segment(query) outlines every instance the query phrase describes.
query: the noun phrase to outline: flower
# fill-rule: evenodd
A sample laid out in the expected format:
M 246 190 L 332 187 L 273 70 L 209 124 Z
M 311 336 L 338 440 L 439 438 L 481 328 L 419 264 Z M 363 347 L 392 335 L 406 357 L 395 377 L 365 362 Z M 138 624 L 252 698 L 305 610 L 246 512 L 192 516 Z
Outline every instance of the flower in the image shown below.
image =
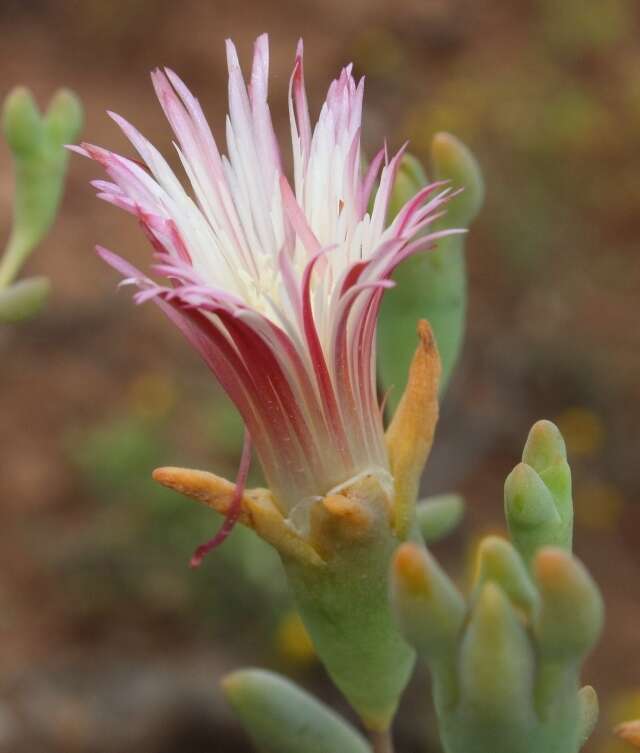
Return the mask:
M 98 248 L 99 254 L 137 288 L 136 302 L 155 301 L 197 349 L 240 411 L 258 453 L 277 509 L 298 533 L 308 527 L 309 509 L 317 501 L 365 476 L 375 477 L 391 499 L 394 487 L 376 386 L 375 330 L 381 298 L 397 265 L 411 254 L 433 247 L 436 238 L 454 231 L 426 232 L 452 193 L 441 182 L 424 187 L 387 223 L 387 208 L 404 147 L 390 159 L 383 147 L 364 171 L 360 141 L 364 80 L 355 81 L 350 64 L 330 86 L 316 125 L 312 127 L 304 84 L 302 41 L 298 47 L 289 86 L 289 110 L 293 158 L 293 182 L 286 177 L 267 102 L 269 58 L 268 37 L 264 34 L 256 40 L 249 87 L 245 84 L 234 44 L 228 40 L 229 106 L 226 129 L 228 156 L 222 156 L 199 104 L 176 73 L 167 69 L 151 74 L 156 93 L 177 141 L 176 148 L 190 186 L 187 191 L 157 149 L 121 116 L 111 114 L 139 155 L 141 162 L 86 143 L 74 150 L 101 163 L 112 181 L 93 181 L 99 197 L 136 216 L 155 251 L 151 271 L 167 281 L 162 285 L 106 249 Z
M 235 485 L 209 472 L 178 468 L 158 468 L 153 475 L 158 482 L 205 503 L 227 517 L 216 537 L 196 550 L 192 565 L 226 537 L 236 520 L 249 527 L 278 550 L 300 614 L 322 662 L 369 729 L 386 730 L 412 670 L 414 654 L 398 630 L 387 599 L 389 566 L 395 547 L 412 532 L 418 480 L 431 446 L 436 422 L 440 361 L 428 322 L 418 323 L 419 342 L 400 403 L 386 434 L 377 394 L 375 338 L 380 301 L 396 266 L 410 255 L 433 246 L 437 238 L 457 230 L 429 230 L 453 192 L 440 182 L 420 188 L 390 222 L 386 219 L 403 148 L 391 160 L 383 147 L 363 171 L 360 138 L 364 81 L 355 82 L 349 65 L 331 85 L 316 125 L 312 128 L 304 85 L 302 43 L 298 48 L 289 87 L 289 109 L 293 156 L 293 181 L 286 178 L 267 103 L 268 41 L 265 34 L 256 40 L 250 84 L 246 87 L 233 43 L 227 42 L 230 114 L 226 124 L 227 158 L 220 153 L 197 100 L 172 70 L 154 71 L 151 80 L 175 135 L 179 157 L 190 184 L 187 191 L 158 151 L 127 121 L 112 115 L 139 154 L 140 162 L 85 143 L 75 150 L 102 163 L 112 181 L 94 181 L 99 196 L 136 216 L 155 250 L 150 272 L 167 280 L 163 285 L 104 248 L 98 253 L 137 287 L 136 302 L 154 300 L 195 346 L 240 411 L 248 431 Z M 244 488 L 254 442 L 270 489 Z

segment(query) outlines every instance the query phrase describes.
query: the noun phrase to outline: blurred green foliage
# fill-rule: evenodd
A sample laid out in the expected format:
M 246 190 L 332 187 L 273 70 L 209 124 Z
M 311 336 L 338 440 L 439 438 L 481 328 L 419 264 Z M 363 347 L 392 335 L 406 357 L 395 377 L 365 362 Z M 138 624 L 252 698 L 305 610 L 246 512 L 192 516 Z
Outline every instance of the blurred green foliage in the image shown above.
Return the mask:
M 29 90 L 23 87 L 16 87 L 6 97 L 3 107 L 2 120 L 4 135 L 12 154 L 15 179 L 12 227 L 4 253 L 0 258 L 0 322 L 10 323 L 33 316 L 45 305 L 50 286 L 46 279 L 39 277 L 12 284 L 27 258 L 44 237 L 53 223 L 61 198 L 69 153 L 64 146 L 73 141 L 79 133 L 84 118 L 80 100 L 69 90 L 61 89 L 53 97 L 45 114 L 41 115 Z
M 573 58 L 596 53 L 606 53 L 629 37 L 632 32 L 634 5 L 633 0 L 565 0 L 561 2 L 554 0 L 539 0 L 544 38 L 548 45 L 559 53 Z
M 214 511 L 185 501 L 183 497 L 154 483 L 150 474 L 155 467 L 177 456 L 176 438 L 172 434 L 172 411 L 159 416 L 131 410 L 126 414 L 116 416 L 93 428 L 70 433 L 67 442 L 70 457 L 84 481 L 88 498 L 97 500 L 99 506 L 93 511 L 90 528 L 61 564 L 66 592 L 78 608 L 95 617 L 129 601 L 145 606 L 149 612 L 167 616 L 173 614 L 178 622 L 186 614 L 205 626 L 213 622 L 219 635 L 240 639 L 244 628 L 253 632 L 259 622 L 265 636 L 275 635 L 280 619 L 290 603 L 277 555 L 250 531 L 239 526 L 232 535 L 232 540 L 210 555 L 199 570 L 188 571 L 188 562 L 196 546 L 213 535 L 222 520 Z M 237 452 L 236 436 L 231 431 L 215 434 L 223 438 L 228 447 L 218 445 L 214 450 L 224 457 L 225 449 L 233 455 Z M 229 428 L 235 423 L 225 402 L 216 399 L 212 413 L 218 420 L 226 418 Z M 212 443 L 205 433 L 212 423 L 210 418 L 203 422 L 202 435 L 195 440 L 201 447 Z M 140 407 L 139 388 L 132 391 Z M 255 616 L 247 625 L 247 609 Z M 155 380 L 145 379 L 147 386 L 152 386 Z

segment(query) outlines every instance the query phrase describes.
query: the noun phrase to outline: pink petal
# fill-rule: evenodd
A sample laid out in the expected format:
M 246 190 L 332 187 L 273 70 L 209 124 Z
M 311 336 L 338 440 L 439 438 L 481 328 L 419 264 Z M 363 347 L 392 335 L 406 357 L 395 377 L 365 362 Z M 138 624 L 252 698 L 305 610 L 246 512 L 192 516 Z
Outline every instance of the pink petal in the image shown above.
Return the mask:
M 242 512 L 242 500 L 250 467 L 252 444 L 249 432 L 245 428 L 245 436 L 241 458 L 236 478 L 234 491 L 225 520 L 219 530 L 211 540 L 197 547 L 190 561 L 190 567 L 195 568 L 200 566 L 205 556 L 224 542 L 232 532 Z

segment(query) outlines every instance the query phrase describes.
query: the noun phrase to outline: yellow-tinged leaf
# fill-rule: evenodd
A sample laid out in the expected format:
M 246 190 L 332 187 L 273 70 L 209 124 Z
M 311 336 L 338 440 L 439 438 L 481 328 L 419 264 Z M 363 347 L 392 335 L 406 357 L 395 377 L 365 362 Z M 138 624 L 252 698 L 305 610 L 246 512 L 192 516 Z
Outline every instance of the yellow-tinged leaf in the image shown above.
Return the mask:
M 415 352 L 410 368 L 408 382 L 395 414 L 386 434 L 386 440 L 391 469 L 395 485 L 394 514 L 394 527 L 397 535 L 403 538 L 407 535 L 418 494 L 420 478 L 432 446 L 438 415 L 438 386 L 441 370 L 440 360 L 431 328 L 426 320 L 420 320 L 418 327 L 419 344 Z

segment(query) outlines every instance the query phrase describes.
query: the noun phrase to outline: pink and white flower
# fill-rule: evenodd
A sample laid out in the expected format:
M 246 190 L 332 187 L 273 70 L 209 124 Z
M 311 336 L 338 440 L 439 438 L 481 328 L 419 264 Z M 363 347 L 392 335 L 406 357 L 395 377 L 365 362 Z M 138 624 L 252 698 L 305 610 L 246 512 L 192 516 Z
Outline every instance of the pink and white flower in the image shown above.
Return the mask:
M 136 302 L 155 301 L 197 349 L 240 411 L 255 445 L 276 504 L 286 519 L 302 525 L 309 503 L 364 474 L 375 474 L 391 496 L 393 488 L 376 385 L 375 331 L 381 298 L 397 265 L 411 254 L 433 247 L 436 238 L 452 231 L 426 232 L 451 194 L 441 183 L 424 187 L 388 224 L 387 210 L 403 148 L 391 160 L 382 148 L 363 172 L 360 140 L 364 81 L 355 82 L 350 64 L 330 86 L 315 127 L 311 123 L 304 83 L 302 43 L 299 43 L 289 87 L 289 109 L 293 159 L 293 182 L 286 177 L 267 102 L 269 55 L 267 35 L 256 40 L 249 86 L 245 84 L 234 45 L 228 40 L 229 100 L 226 134 L 228 156 L 222 156 L 199 104 L 175 72 L 157 70 L 151 75 L 155 91 L 176 138 L 176 149 L 189 182 L 187 190 L 155 147 L 121 116 L 111 114 L 138 153 L 141 162 L 86 143 L 74 150 L 99 162 L 112 180 L 93 182 L 100 197 L 137 217 L 155 252 L 151 271 L 168 281 L 162 285 L 109 251 L 99 247 L 99 254 L 137 288 Z

